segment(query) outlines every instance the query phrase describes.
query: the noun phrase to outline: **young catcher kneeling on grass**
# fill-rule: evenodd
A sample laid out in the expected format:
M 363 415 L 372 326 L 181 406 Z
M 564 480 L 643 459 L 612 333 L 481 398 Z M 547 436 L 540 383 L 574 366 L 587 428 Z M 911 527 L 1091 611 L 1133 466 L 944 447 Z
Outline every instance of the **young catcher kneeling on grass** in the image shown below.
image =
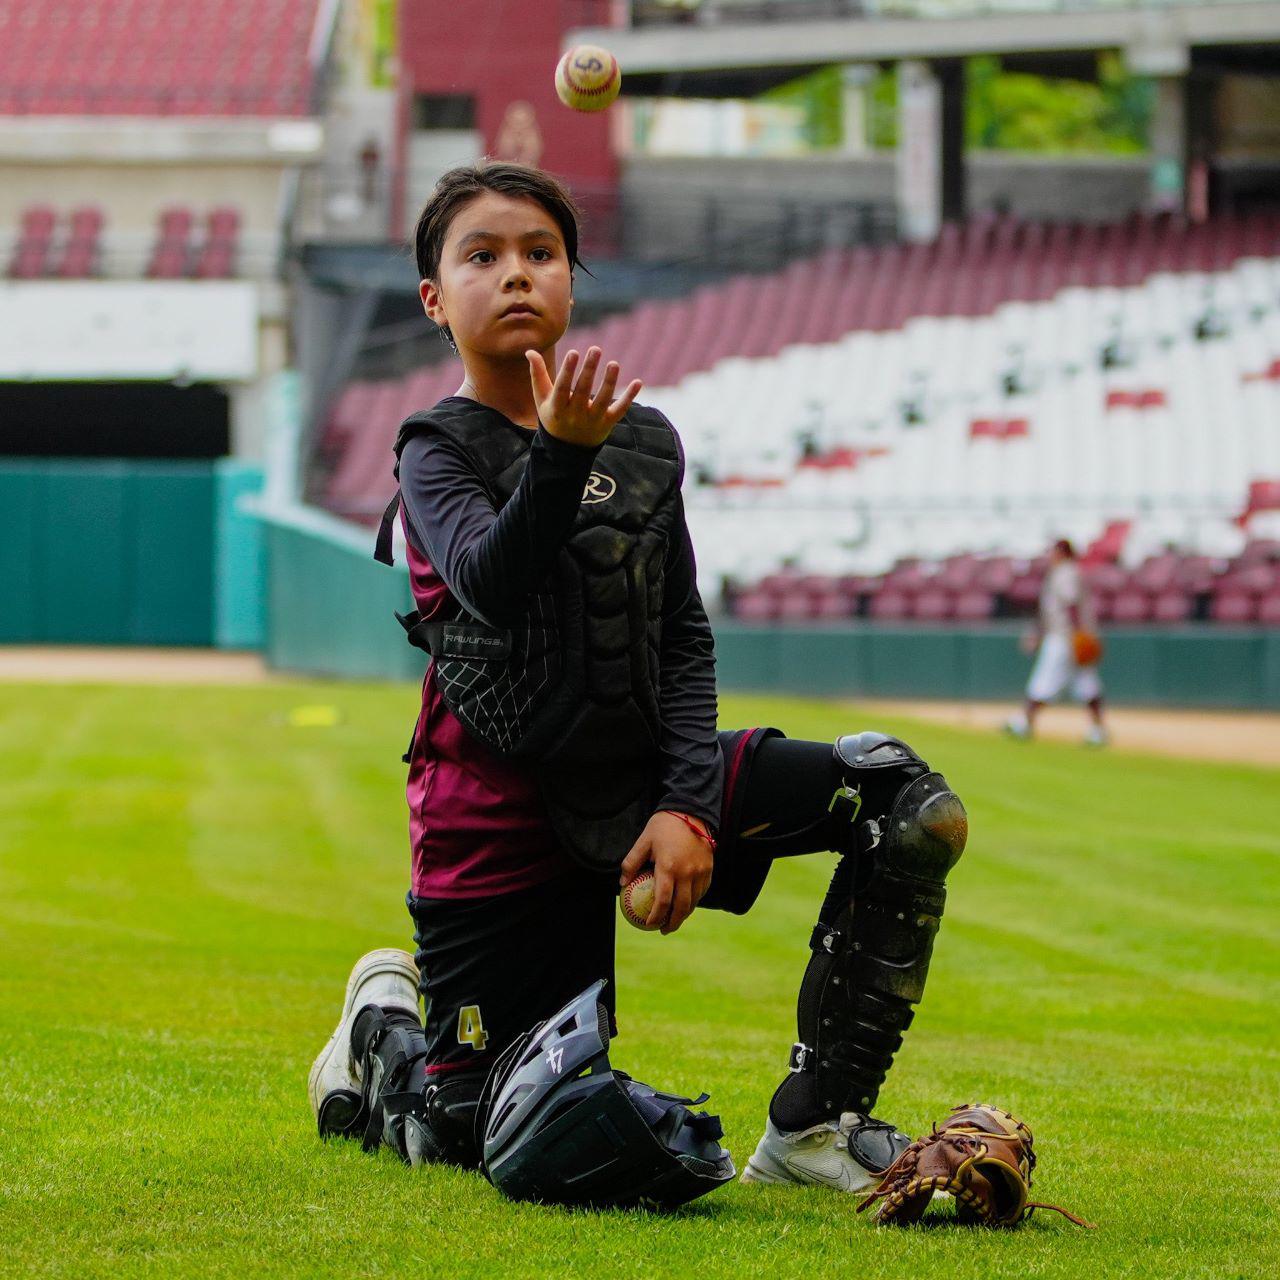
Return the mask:
M 676 431 L 661 413 L 634 403 L 642 383 L 619 384 L 620 369 L 596 348 L 555 357 L 570 320 L 579 228 L 571 196 L 553 177 L 529 167 L 496 164 L 447 172 L 421 214 L 415 237 L 423 306 L 461 355 L 466 375 L 457 393 L 404 421 L 396 445 L 400 490 L 382 523 L 378 555 L 388 563 L 396 508 L 403 523 L 416 611 L 401 619 L 410 641 L 432 655 L 408 760 L 415 954 L 379 949 L 352 970 L 338 1027 L 313 1066 L 308 1089 L 321 1134 L 387 1144 L 411 1164 L 443 1161 L 482 1170 L 509 1196 L 589 1204 L 682 1204 L 735 1176 L 716 1118 L 693 1110 L 702 1101 L 659 1092 L 612 1069 L 607 1055 L 614 1014 L 614 901 L 620 889 L 651 865 L 656 889 L 650 921 L 675 934 L 696 906 L 743 913 L 756 901 L 774 859 L 828 850 L 841 856 L 812 933 L 798 1001 L 798 1037 L 742 1180 L 866 1192 L 909 1145 L 905 1136 L 871 1112 L 924 985 L 949 873 L 966 845 L 966 811 L 944 779 L 902 741 L 879 732 L 851 733 L 832 744 L 791 740 L 772 727 L 718 732 L 712 633 L 698 592 L 681 497 L 684 458 Z

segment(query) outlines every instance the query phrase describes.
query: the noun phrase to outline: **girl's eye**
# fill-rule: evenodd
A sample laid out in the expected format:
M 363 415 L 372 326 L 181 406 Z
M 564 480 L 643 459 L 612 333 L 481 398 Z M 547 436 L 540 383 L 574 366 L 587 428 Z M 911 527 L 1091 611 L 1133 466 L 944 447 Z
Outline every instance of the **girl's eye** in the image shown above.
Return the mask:
M 493 256 L 491 252 L 487 250 L 480 250 L 473 253 L 467 261 L 484 265 L 480 260 L 488 261 L 493 260 Z
M 531 256 L 535 256 L 535 260 L 540 261 L 551 261 L 553 256 L 550 250 L 544 247 L 539 247 L 531 251 Z

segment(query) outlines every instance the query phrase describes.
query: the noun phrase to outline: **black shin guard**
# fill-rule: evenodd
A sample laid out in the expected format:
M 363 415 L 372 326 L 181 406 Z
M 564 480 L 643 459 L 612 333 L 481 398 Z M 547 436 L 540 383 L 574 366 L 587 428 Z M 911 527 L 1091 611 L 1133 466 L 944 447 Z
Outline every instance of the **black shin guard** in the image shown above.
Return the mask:
M 770 1116 L 780 1129 L 794 1131 L 851 1111 L 869 1114 L 921 996 L 945 899 L 945 877 L 964 850 L 968 827 L 963 805 L 941 775 L 933 772 L 904 742 L 878 734 L 863 734 L 838 740 L 835 753 L 842 780 L 833 800 L 833 813 L 844 810 L 843 840 L 832 841 L 842 856 L 810 941 L 811 957 L 802 982 L 798 1006 L 798 1041 L 791 1054 L 790 1074 L 774 1094 Z
M 426 1039 L 421 1024 L 409 1013 L 369 1006 L 359 1012 L 352 1031 L 352 1052 L 362 1061 L 362 1103 L 357 1125 L 366 1151 L 374 1151 L 384 1142 L 408 1164 L 446 1162 L 474 1168 L 478 1166 L 479 1154 L 473 1131 L 475 1110 L 485 1072 L 457 1072 L 438 1085 L 429 1078 L 426 1067 Z
M 425 1114 L 415 1111 L 405 1116 L 404 1138 L 407 1158 L 415 1166 L 422 1163 L 447 1163 L 474 1170 L 480 1166 L 480 1146 L 475 1135 L 475 1120 L 486 1072 L 451 1072 L 442 1083 L 428 1085 L 425 1096 Z

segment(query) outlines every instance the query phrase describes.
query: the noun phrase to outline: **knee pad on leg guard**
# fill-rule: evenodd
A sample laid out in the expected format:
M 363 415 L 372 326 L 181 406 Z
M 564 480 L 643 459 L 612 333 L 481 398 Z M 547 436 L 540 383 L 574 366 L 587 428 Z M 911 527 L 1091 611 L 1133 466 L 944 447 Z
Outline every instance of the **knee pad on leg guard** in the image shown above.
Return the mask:
M 799 1039 L 791 1054 L 791 1075 L 775 1096 L 775 1109 L 829 1119 L 845 1111 L 869 1113 L 922 993 L 945 899 L 945 877 L 963 852 L 968 824 L 959 796 L 902 741 L 880 734 L 859 734 L 838 740 L 835 753 L 845 781 L 832 803 L 845 799 L 843 856 L 810 941 L 812 955 L 802 983 L 798 1008 Z

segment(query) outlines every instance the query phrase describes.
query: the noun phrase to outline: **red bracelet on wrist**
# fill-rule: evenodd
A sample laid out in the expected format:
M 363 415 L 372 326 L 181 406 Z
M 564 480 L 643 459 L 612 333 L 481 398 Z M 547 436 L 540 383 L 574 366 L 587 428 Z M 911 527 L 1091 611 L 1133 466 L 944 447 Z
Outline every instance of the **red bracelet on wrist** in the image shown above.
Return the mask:
M 714 854 L 716 848 L 716 839 L 699 822 L 687 815 L 673 810 L 663 810 L 667 813 L 681 821 L 702 840 L 707 844 Z

